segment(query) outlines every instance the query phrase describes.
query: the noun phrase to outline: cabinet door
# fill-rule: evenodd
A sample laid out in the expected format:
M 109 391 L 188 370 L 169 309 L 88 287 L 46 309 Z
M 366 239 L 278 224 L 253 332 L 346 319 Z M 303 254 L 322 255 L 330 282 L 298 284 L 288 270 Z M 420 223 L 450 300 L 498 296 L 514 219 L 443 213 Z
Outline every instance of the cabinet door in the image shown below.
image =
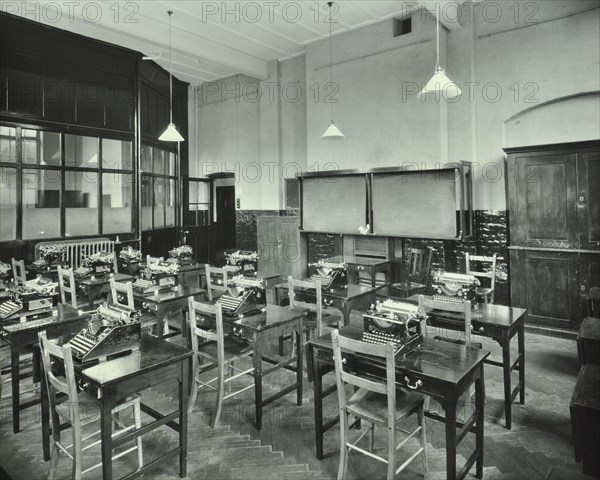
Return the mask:
M 33 53 L 21 51 L 13 51 L 8 53 L 7 90 L 7 109 L 12 112 L 37 116 L 42 118 L 43 112 L 43 93 L 45 61 L 42 57 Z
M 267 276 L 280 272 L 280 255 L 279 226 L 277 217 L 269 218 L 257 218 L 257 249 L 259 257 L 258 266 L 258 271 L 260 276 Z
M 513 305 L 527 309 L 529 323 L 574 330 L 579 325 L 580 319 L 578 288 L 578 255 L 559 252 L 533 251 L 520 251 L 515 255 L 514 250 L 511 254 L 511 272 L 518 277 L 512 286 L 512 293 Z
M 577 163 L 578 173 L 578 189 L 577 196 L 580 242 L 581 249 L 600 249 L 600 151 L 586 153 L 579 154 Z
M 577 190 L 577 167 L 575 154 L 540 154 L 516 155 L 511 166 L 513 171 L 509 183 L 510 198 L 511 244 L 516 245 L 533 247 L 578 248 Z
M 286 218 L 284 217 L 280 219 L 280 262 L 281 272 L 273 272 L 280 273 L 283 279 L 292 274 L 295 278 L 304 278 L 306 275 L 306 249 L 304 245 L 301 241 L 299 230 L 299 219 L 295 217 Z
M 600 252 L 594 253 L 581 254 L 579 257 L 579 294 L 581 317 L 583 318 L 588 315 L 588 307 L 585 299 L 588 294 L 590 289 L 596 287 L 600 287 Z

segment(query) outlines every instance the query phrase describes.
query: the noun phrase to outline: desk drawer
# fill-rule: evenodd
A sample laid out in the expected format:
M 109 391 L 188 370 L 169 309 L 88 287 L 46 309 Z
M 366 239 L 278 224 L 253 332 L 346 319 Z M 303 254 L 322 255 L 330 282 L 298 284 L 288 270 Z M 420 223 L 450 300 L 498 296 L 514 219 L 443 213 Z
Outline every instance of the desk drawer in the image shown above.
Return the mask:
M 479 335 L 490 338 L 501 338 L 501 330 L 497 326 L 484 323 L 477 322 L 476 320 L 472 320 L 472 333 L 475 335 Z

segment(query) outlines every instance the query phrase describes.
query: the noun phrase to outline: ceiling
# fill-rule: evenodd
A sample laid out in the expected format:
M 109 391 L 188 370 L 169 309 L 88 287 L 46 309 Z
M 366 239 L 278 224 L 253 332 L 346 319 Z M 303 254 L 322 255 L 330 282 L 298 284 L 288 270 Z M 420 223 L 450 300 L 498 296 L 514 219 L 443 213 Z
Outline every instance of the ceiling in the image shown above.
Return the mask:
M 260 79 L 267 79 L 267 62 L 274 60 L 283 60 L 303 53 L 308 44 L 327 38 L 329 34 L 328 7 L 326 3 L 311 0 L 235 1 L 209 1 L 187 0 L 165 1 L 155 0 L 80 2 L 28 1 L 7 3 L 3 10 L 56 27 L 142 52 L 165 68 L 169 67 L 168 30 L 168 10 L 172 10 L 173 74 L 180 79 L 197 85 L 236 74 L 244 74 Z M 334 5 L 332 30 L 334 35 L 393 17 L 404 17 L 421 6 L 434 13 L 437 3 L 444 4 L 449 8 L 458 3 L 451 0 L 430 1 L 382 0 L 339 0 Z M 441 20 L 450 29 L 459 28 L 457 23 Z

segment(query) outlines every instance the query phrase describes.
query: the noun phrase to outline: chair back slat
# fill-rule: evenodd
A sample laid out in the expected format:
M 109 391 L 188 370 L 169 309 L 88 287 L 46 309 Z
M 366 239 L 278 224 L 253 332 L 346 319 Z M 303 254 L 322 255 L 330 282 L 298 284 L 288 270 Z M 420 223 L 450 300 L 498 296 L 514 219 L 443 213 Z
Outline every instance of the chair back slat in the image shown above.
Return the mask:
M 465 345 L 471 345 L 471 331 L 472 309 L 471 301 L 467 300 L 461 303 L 453 303 L 436 300 L 419 295 L 419 308 L 424 311 L 426 309 L 444 310 L 453 312 L 464 313 L 464 323 Z
M 11 258 L 12 271 L 13 275 L 13 280 L 17 286 L 26 284 L 26 272 L 24 263 L 23 259 L 18 261 L 13 258 Z
M 228 275 L 227 269 L 222 267 L 216 267 L 206 264 L 205 269 L 206 280 L 208 297 L 209 300 L 213 300 L 213 291 L 221 292 L 222 293 L 227 291 L 227 287 Z
M 490 288 L 494 289 L 495 285 L 496 269 L 497 255 L 489 256 L 472 255 L 466 252 L 465 257 L 465 261 L 466 273 L 481 278 L 486 278 L 490 279 Z M 480 268 L 474 267 L 471 262 L 477 262 Z
M 408 273 L 406 281 L 417 281 L 426 284 L 427 290 L 429 286 L 431 266 L 434 249 L 430 247 L 426 249 L 410 248 L 408 255 Z
M 61 302 L 63 305 L 67 305 L 67 301 L 66 296 L 67 292 L 70 296 L 70 302 L 73 308 L 77 309 L 76 288 L 76 283 L 74 277 L 73 269 L 64 269 L 59 266 L 57 270 L 58 276 L 58 280 L 61 297 Z
M 317 328 L 315 333 L 317 338 L 323 335 L 323 302 L 321 280 L 301 280 L 295 279 L 290 275 L 288 278 L 288 285 L 289 307 L 292 310 L 307 309 L 316 313 L 317 319 Z M 305 301 L 297 300 L 298 292 L 307 293 L 315 298 L 315 303 Z
M 132 310 L 136 309 L 135 308 L 133 290 L 131 281 L 127 282 L 116 282 L 114 278 L 110 278 L 110 286 L 112 302 L 119 305 L 125 306 Z

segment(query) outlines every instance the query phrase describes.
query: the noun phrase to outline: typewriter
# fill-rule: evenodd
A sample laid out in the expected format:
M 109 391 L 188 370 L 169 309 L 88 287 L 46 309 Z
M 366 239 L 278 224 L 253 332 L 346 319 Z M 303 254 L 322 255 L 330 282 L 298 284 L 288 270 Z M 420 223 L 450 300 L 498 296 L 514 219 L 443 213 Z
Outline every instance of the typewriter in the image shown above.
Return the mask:
M 9 277 L 12 269 L 11 265 L 5 263 L 0 261 L 0 287 L 4 288 L 5 284 Z
M 257 252 L 242 250 L 237 250 L 226 253 L 226 260 L 228 265 L 232 266 L 236 266 L 241 269 L 241 273 L 245 276 L 256 276 L 258 269 L 258 260 L 259 258 Z
M 103 304 L 92 314 L 87 326 L 68 342 L 71 347 L 72 355 L 77 361 L 84 362 L 123 352 L 136 350 L 140 348 L 141 334 L 140 312 L 115 304 L 111 305 Z
M 338 288 L 345 288 L 347 285 L 347 276 L 346 272 L 347 268 L 346 263 L 330 262 L 322 259 L 315 263 L 309 263 L 308 267 L 316 267 L 317 272 L 309 277 L 311 281 L 320 280 L 321 282 L 322 289 L 331 290 Z
M 434 300 L 452 303 L 462 303 L 467 300 L 472 300 L 476 299 L 476 289 L 480 284 L 479 280 L 472 275 L 448 272 L 438 272 L 433 275 Z
M 119 261 L 123 264 L 127 264 L 140 263 L 142 260 L 142 255 L 141 251 L 135 249 L 130 246 L 126 248 L 122 249 L 119 255 Z
M 0 306 L 0 318 L 4 319 L 17 312 L 22 310 L 26 312 L 37 312 L 51 309 L 55 302 L 57 297 L 56 292 L 57 282 L 53 282 L 49 279 L 39 276 L 36 279 L 28 281 L 22 286 L 8 288 L 9 296 Z
M 177 264 L 183 266 L 191 264 L 192 262 L 193 251 L 191 247 L 187 245 L 183 245 L 173 249 L 168 252 L 170 257 L 166 262 Z
M 33 266 L 38 269 L 49 268 L 63 264 L 64 256 L 66 252 L 66 247 L 59 245 L 42 245 L 39 249 L 40 258 L 32 263 Z
M 422 342 L 424 334 L 426 316 L 419 310 L 418 305 L 388 299 L 381 302 L 379 301 L 363 314 L 364 328 L 362 341 L 375 344 L 386 344 L 391 341 L 395 348 L 395 352 L 404 354 L 419 346 Z
M 228 280 L 227 291 L 216 301 L 221 305 L 223 313 L 228 316 L 237 316 L 260 312 L 266 305 L 266 301 L 265 282 L 261 279 L 254 279 L 245 277 L 242 275 L 238 275 Z
M 83 260 L 82 265 L 74 270 L 74 275 L 80 277 L 86 277 L 93 274 L 101 275 L 113 272 L 114 268 L 114 253 L 102 251 L 89 256 Z
M 179 265 L 176 263 L 162 262 L 151 263 L 147 265 L 145 269 L 141 272 L 141 276 L 132 284 L 133 289 L 145 295 L 148 294 L 159 293 L 157 292 L 168 290 L 177 285 L 177 276 L 179 272 Z

